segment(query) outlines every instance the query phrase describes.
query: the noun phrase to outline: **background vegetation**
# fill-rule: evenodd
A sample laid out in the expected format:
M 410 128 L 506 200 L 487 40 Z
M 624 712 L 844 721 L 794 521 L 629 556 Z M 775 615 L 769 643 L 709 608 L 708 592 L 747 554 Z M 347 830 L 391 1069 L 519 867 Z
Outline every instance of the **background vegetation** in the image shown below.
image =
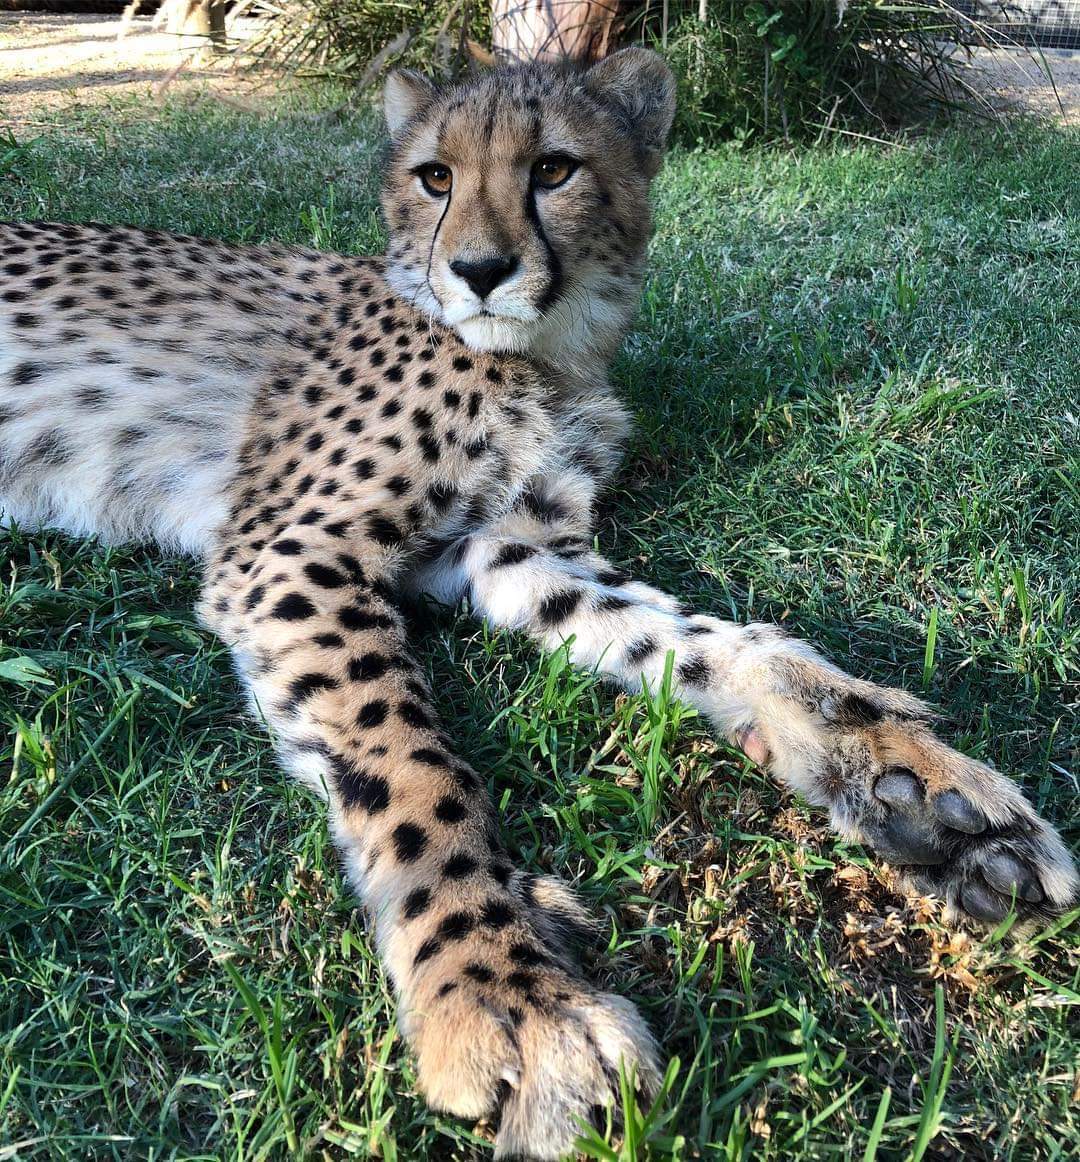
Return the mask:
M 602 522 L 602 544 L 641 576 L 722 615 L 778 619 L 860 674 L 920 691 L 949 710 L 948 732 L 964 749 L 1020 774 L 1030 795 L 1078 847 L 1079 544 L 1080 137 L 1019 126 L 1007 132 L 953 130 L 904 144 L 836 143 L 796 152 L 753 146 L 676 150 L 656 187 L 657 231 L 641 319 L 615 372 L 640 428 Z M 0 1158 L 263 1159 L 375 1155 L 414 1162 L 462 1158 L 489 1131 L 433 1115 L 417 1097 L 387 990 L 329 846 L 321 807 L 279 772 L 260 727 L 245 717 L 223 647 L 193 622 L 197 569 L 183 560 L 12 530 L 0 534 L 0 771 Z M 620 697 L 508 634 L 491 634 L 449 610 L 417 611 L 417 632 L 447 719 L 502 805 L 508 843 L 532 866 L 574 879 L 605 920 L 606 944 L 592 953 L 592 975 L 637 1000 L 678 1067 L 667 1112 L 644 1129 L 653 1159 L 1062 1159 L 1080 1151 L 1080 932 L 1073 916 L 1026 944 L 972 940 L 890 893 L 886 874 L 668 701 Z M 139 222 L 242 241 L 278 239 L 355 252 L 377 251 L 378 130 L 366 115 L 311 119 L 340 93 L 288 98 L 262 116 L 212 104 L 125 105 L 42 114 L 33 133 L 0 146 L 0 215 Z
M 620 7 L 621 43 L 643 43 L 664 50 L 680 81 L 678 134 L 690 144 L 739 137 L 814 137 L 833 128 L 873 129 L 910 123 L 973 96 L 964 80 L 964 52 L 956 44 L 979 34 L 979 23 L 933 0 L 675 0 L 627 0 Z M 491 9 L 487 3 L 441 0 L 258 0 L 254 8 L 274 14 L 254 49 L 254 57 L 302 72 L 330 75 L 348 83 L 371 83 L 391 64 L 406 63 L 440 75 L 452 75 L 467 67 L 490 46 Z

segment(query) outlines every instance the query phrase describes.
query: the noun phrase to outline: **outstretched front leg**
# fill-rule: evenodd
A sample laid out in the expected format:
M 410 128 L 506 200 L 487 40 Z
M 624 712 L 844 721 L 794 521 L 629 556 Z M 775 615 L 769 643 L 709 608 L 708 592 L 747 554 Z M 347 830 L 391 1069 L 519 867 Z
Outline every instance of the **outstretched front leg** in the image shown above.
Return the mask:
M 617 1096 L 621 1066 L 648 1092 L 658 1083 L 655 1044 L 632 1003 L 589 987 L 568 956 L 565 934 L 583 920 L 579 905 L 559 883 L 516 872 L 500 841 L 484 782 L 470 766 L 456 758 L 436 722 L 428 690 L 406 647 L 402 620 L 381 581 L 379 546 L 357 546 L 314 525 L 299 523 L 280 532 L 256 553 L 223 546 L 210 563 L 202 616 L 234 649 L 236 664 L 290 771 L 320 792 L 329 802 L 333 834 L 374 927 L 376 943 L 402 1006 L 401 1026 L 416 1055 L 419 1086 L 434 1107 L 470 1118 L 501 1112 L 496 1154 L 553 1160 L 571 1148 L 582 1119 Z
M 662 680 L 668 653 L 673 650 L 677 693 L 708 716 L 726 736 L 812 803 L 829 809 L 834 828 L 847 838 L 867 843 L 903 873 L 912 887 L 944 899 L 950 908 L 991 924 L 1003 919 L 1014 905 L 1019 917 L 1045 918 L 1066 910 L 1080 900 L 1080 884 L 1074 863 L 1056 831 L 1035 813 L 1012 780 L 945 745 L 931 732 L 927 708 L 913 696 L 850 677 L 806 645 L 767 625 L 739 625 L 686 612 L 678 602 L 646 585 L 631 581 L 589 550 L 587 522 L 566 501 L 565 485 L 540 482 L 523 504 L 502 521 L 450 548 L 417 579 L 420 587 L 445 600 L 467 595 L 476 610 L 496 624 L 524 630 L 551 649 L 568 640 L 572 657 L 633 689 Z

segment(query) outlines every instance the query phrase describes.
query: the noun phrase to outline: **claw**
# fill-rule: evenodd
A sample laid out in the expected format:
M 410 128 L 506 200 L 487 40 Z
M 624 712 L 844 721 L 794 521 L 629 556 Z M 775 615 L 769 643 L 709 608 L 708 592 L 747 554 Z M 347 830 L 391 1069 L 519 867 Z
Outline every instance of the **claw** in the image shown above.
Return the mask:
M 993 888 L 1007 897 L 1011 897 L 1014 891 L 1019 898 L 1030 903 L 1040 903 L 1044 898 L 1043 893 L 1034 876 L 1020 861 L 1010 854 L 1003 852 L 994 855 L 983 864 L 982 872 L 986 880 Z
M 940 864 L 945 861 L 946 855 L 937 844 L 932 833 L 903 815 L 892 814 L 884 825 L 883 831 L 886 842 L 886 850 L 882 853 L 897 863 L 927 866 Z
M 938 819 L 949 828 L 971 835 L 979 834 L 986 830 L 987 820 L 982 811 L 966 797 L 956 790 L 947 790 L 934 797 L 931 801 L 932 808 Z
M 910 808 L 920 805 L 922 801 L 922 791 L 918 780 L 914 774 L 905 768 L 896 767 L 889 770 L 878 779 L 874 788 L 875 797 L 892 806 L 902 808 Z
M 977 882 L 973 881 L 963 884 L 960 893 L 960 901 L 964 911 L 976 919 L 989 923 L 998 923 L 1008 914 L 1009 906 L 999 895 Z

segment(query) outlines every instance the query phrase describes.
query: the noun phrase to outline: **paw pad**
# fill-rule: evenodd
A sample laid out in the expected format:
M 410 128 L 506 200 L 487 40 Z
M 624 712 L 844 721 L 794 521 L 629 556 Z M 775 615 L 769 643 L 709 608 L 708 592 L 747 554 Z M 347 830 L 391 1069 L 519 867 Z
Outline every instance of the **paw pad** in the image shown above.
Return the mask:
M 957 790 L 947 790 L 936 795 L 931 801 L 931 807 L 940 822 L 951 829 L 971 835 L 981 834 L 987 827 L 987 819 L 983 812 Z
M 1020 912 L 1046 904 L 1047 895 L 1035 871 L 1004 845 L 1020 841 L 1020 837 L 998 827 L 991 831 L 986 812 L 962 792 L 952 788 L 927 797 L 921 780 L 912 770 L 893 766 L 877 777 L 872 794 L 878 805 L 877 817 L 867 828 L 867 838 L 887 861 L 902 867 L 925 869 L 915 875 L 915 882 L 959 905 L 970 917 L 994 925 L 1007 916 L 1014 903 Z

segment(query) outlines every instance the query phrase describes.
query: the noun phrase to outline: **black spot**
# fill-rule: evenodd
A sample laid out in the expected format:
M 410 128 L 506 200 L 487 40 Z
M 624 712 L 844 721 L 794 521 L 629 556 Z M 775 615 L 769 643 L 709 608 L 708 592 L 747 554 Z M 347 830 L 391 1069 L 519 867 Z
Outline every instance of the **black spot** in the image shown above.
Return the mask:
M 503 901 L 495 899 L 489 899 L 485 904 L 481 912 L 481 921 L 486 927 L 498 930 L 510 924 L 515 918 L 514 910 L 510 905 Z
M 430 463 L 436 462 L 440 457 L 440 448 L 439 441 L 429 433 L 423 433 L 418 439 L 417 443 L 420 448 L 425 460 Z
M 61 432 L 57 430 L 52 430 L 41 433 L 29 444 L 25 451 L 26 457 L 33 462 L 50 465 L 60 465 L 66 462 L 70 454 L 70 450 Z
M 472 360 L 465 356 L 460 355 L 453 358 L 452 365 L 455 371 L 463 372 L 471 370 L 473 366 Z
M 489 967 L 478 962 L 471 962 L 464 968 L 464 973 L 469 979 L 482 984 L 490 983 L 494 980 L 495 974 Z
M 365 770 L 340 759 L 337 763 L 336 781 L 340 798 L 345 808 L 361 807 L 371 814 L 377 814 L 387 809 L 390 802 L 390 789 L 387 780 L 380 776 L 372 775 Z
M 244 602 L 245 608 L 248 612 L 253 610 L 261 601 L 265 594 L 265 587 L 261 585 L 256 585 L 247 595 Z
M 534 967 L 546 963 L 546 958 L 542 952 L 534 946 L 523 942 L 519 942 L 512 945 L 509 951 L 509 957 L 516 964 L 527 967 Z
M 452 824 L 462 822 L 467 817 L 467 807 L 462 801 L 453 796 L 448 795 L 440 798 L 436 804 L 434 811 L 436 818 L 443 823 Z
M 429 729 L 432 725 L 430 716 L 419 703 L 412 701 L 404 701 L 398 705 L 397 710 L 398 716 L 407 724 L 418 729 Z
M 463 911 L 449 913 L 438 926 L 438 935 L 446 940 L 457 941 L 464 939 L 473 931 L 476 921 L 472 915 Z
M 28 361 L 17 364 L 12 370 L 12 378 L 15 385 L 23 386 L 35 382 L 41 375 L 44 369 L 40 364 Z
M 382 677 L 390 668 L 390 662 L 383 654 L 371 653 L 351 660 L 349 664 L 349 677 L 351 681 L 371 681 Z
M 442 874 L 448 879 L 457 880 L 463 879 L 472 874 L 478 867 L 477 861 L 470 856 L 462 853 L 458 853 L 452 856 L 443 863 Z
M 317 634 L 312 639 L 314 644 L 324 648 L 339 648 L 345 645 L 344 640 L 339 634 L 330 632 Z
M 874 724 L 880 721 L 883 716 L 882 710 L 863 696 L 856 694 L 850 694 L 840 699 L 836 707 L 835 718 L 838 723 L 844 726 L 858 728 Z
M 582 593 L 578 590 L 564 590 L 555 593 L 544 599 L 538 610 L 538 617 L 542 625 L 549 627 L 553 627 L 566 620 L 580 605 L 582 598 Z
M 451 981 L 447 981 L 442 984 L 437 991 L 437 997 L 444 998 L 458 988 L 457 982 Z
M 412 863 L 417 861 L 422 855 L 427 845 L 427 836 L 423 829 L 411 823 L 402 823 L 397 826 L 393 833 L 393 842 L 396 855 L 399 861 L 403 863 Z
M 450 768 L 450 760 L 447 756 L 431 748 L 424 747 L 414 749 L 410 754 L 411 759 L 421 764 L 438 768 Z
M 535 555 L 538 551 L 535 546 L 522 542 L 512 542 L 502 546 L 491 562 L 489 568 L 493 570 L 504 567 L 518 564 Z
M 386 481 L 386 487 L 390 490 L 392 494 L 398 497 L 404 496 L 411 489 L 411 481 L 406 477 L 402 475 L 395 475 Z
M 531 992 L 535 987 L 538 979 L 535 973 L 520 969 L 512 972 L 506 977 L 506 983 L 511 987 L 522 992 Z
M 386 516 L 378 515 L 369 519 L 367 526 L 368 534 L 377 544 L 388 547 L 398 545 L 404 540 L 404 534 L 395 522 Z
M 369 479 L 373 476 L 375 468 L 374 462 L 369 458 L 363 458 L 356 461 L 353 466 L 354 472 L 358 480 L 365 480 Z
M 346 606 L 340 610 L 338 616 L 340 624 L 345 628 L 352 631 L 361 631 L 379 628 L 390 628 L 394 627 L 394 621 L 387 615 L 367 611 L 356 606 Z
M 427 499 L 438 512 L 443 512 L 453 501 L 457 495 L 457 491 L 453 486 L 437 481 L 429 486 L 427 490 Z
M 513 870 L 510 865 L 501 863 L 494 862 L 489 865 L 489 872 L 493 878 L 501 887 L 506 888 L 512 875 Z
M 646 636 L 627 648 L 625 657 L 628 665 L 637 666 L 643 663 L 657 649 L 657 643 L 654 637 Z
M 338 681 L 329 675 L 316 672 L 311 672 L 300 675 L 292 680 L 289 685 L 287 698 L 288 704 L 294 707 L 301 701 L 311 696 L 321 690 L 329 690 L 336 689 L 339 685 Z
M 417 952 L 414 958 L 413 965 L 414 968 L 437 955 L 442 950 L 442 941 L 436 938 L 429 938 L 422 943 Z
M 333 568 L 317 562 L 311 562 L 304 566 L 304 573 L 313 583 L 322 588 L 331 589 L 341 588 L 348 582 L 344 574 Z
M 422 887 L 413 890 L 407 895 L 403 905 L 403 916 L 407 919 L 415 919 L 424 913 L 430 905 L 432 896 L 429 889 Z
M 315 615 L 316 609 L 310 600 L 302 594 L 293 592 L 285 595 L 274 605 L 271 611 L 271 616 L 285 621 L 305 620 Z
M 602 598 L 598 604 L 598 610 L 604 612 L 615 612 L 620 611 L 633 605 L 633 602 L 629 599 L 617 594 L 609 594 Z
M 702 687 L 708 684 L 712 675 L 711 667 L 705 660 L 699 657 L 694 657 L 679 665 L 677 672 L 680 683 L 690 687 Z
M 389 710 L 388 703 L 380 698 L 364 704 L 356 715 L 356 726 L 366 729 L 377 727 L 386 721 Z

